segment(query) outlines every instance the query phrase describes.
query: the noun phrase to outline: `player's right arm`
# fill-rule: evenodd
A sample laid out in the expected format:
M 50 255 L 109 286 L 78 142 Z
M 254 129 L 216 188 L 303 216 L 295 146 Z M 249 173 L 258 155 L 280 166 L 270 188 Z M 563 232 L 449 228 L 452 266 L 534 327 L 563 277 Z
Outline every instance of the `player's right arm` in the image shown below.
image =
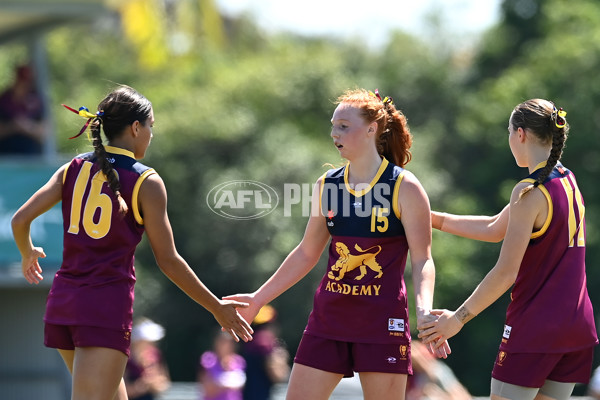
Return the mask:
M 460 215 L 449 214 L 435 211 L 431 211 L 432 221 L 432 227 L 441 231 L 472 239 L 489 242 L 499 242 L 503 240 L 505 236 L 508 224 L 509 216 L 509 207 L 507 204 L 501 212 L 494 216 L 482 216 Z
M 142 184 L 139 193 L 139 206 L 143 219 L 146 232 L 158 265 L 162 272 L 186 294 L 213 314 L 218 323 L 238 341 L 238 336 L 246 341 L 251 340 L 251 327 L 240 315 L 235 308 L 244 307 L 248 305 L 235 301 L 226 301 L 218 299 L 201 281 L 183 258 L 178 253 L 175 246 L 173 233 L 167 213 L 167 193 L 164 183 L 158 174 L 150 174 Z
M 319 179 L 313 188 L 311 203 L 311 212 L 303 238 L 299 244 L 292 250 L 274 274 L 254 293 L 233 295 L 224 298 L 250 303 L 250 307 L 239 311 L 247 321 L 253 321 L 261 307 L 272 301 L 299 281 L 316 265 L 329 240 L 330 236 L 326 226 L 325 218 L 322 214 L 320 207 L 320 191 L 323 180 Z
M 35 247 L 32 242 L 30 234 L 30 228 L 33 220 L 50 209 L 62 200 L 62 194 L 63 174 L 68 164 L 65 164 L 56 171 L 46 184 L 33 194 L 19 209 L 14 215 L 11 221 L 11 225 L 14 239 L 22 259 L 22 271 L 25 278 L 28 282 L 38 284 L 43 278 L 41 274 L 42 270 L 37 259 L 47 257 L 41 247 Z

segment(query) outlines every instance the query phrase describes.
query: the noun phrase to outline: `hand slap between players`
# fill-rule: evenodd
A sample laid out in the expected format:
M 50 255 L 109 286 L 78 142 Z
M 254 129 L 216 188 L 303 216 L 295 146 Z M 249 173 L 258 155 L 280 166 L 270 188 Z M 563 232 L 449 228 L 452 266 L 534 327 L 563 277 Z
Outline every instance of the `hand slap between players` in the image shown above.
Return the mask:
M 213 315 L 224 331 L 228 332 L 238 343 L 240 338 L 245 342 L 251 341 L 253 330 L 250 325 L 240 314 L 237 309 L 240 308 L 247 308 L 250 304 L 231 300 L 219 300 L 220 306 L 218 311 L 214 312 Z
M 442 358 L 446 359 L 451 352 L 450 346 L 447 340 L 442 340 L 438 346 L 437 343 L 439 342 L 434 342 L 434 343 L 423 340 L 423 342 L 426 346 L 430 354 L 434 355 L 438 358 Z M 417 327 L 419 330 L 419 338 L 421 338 L 421 326 L 428 326 L 431 324 L 436 322 L 438 318 L 434 313 L 418 310 L 417 313 Z
M 447 310 L 432 310 L 430 314 L 438 316 L 436 319 L 419 322 L 417 328 L 419 332 L 418 336 L 424 343 L 432 346 L 436 350 L 447 344 L 447 340 L 454 336 L 461 330 L 464 325 L 455 315 L 455 312 Z

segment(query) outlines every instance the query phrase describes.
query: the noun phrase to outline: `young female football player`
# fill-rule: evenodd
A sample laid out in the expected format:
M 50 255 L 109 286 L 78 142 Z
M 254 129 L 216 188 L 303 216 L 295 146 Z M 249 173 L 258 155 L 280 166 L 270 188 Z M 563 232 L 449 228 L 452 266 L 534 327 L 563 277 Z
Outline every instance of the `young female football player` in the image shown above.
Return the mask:
M 591 374 L 593 349 L 598 342 L 591 303 L 587 292 L 585 266 L 585 210 L 583 198 L 573 173 L 559 162 L 569 128 L 565 110 L 556 108 L 552 102 L 541 99 L 531 99 L 516 106 L 508 120 L 509 145 L 518 166 L 528 168 L 530 175 L 514 187 L 509 204 L 495 217 L 461 216 L 433 212 L 433 228 L 462 236 L 485 241 L 504 241 L 496 264 L 465 302 L 455 311 L 435 310 L 438 320 L 419 324 L 420 337 L 427 343 L 448 339 L 460 331 L 465 324 L 494 302 L 513 285 L 499 352 L 492 372 L 491 399 L 568 399 L 576 382 L 588 383 Z
M 43 249 L 33 245 L 30 235 L 30 225 L 34 219 L 61 201 L 64 223 L 64 245 L 62 266 L 56 274 L 48 298 L 45 315 L 45 346 L 58 349 L 73 377 L 72 399 L 127 399 L 122 377 L 129 353 L 135 277 L 134 252 L 145 230 L 161 271 L 194 300 L 211 312 L 220 325 L 236 338 L 251 339 L 251 328 L 235 309 L 247 305 L 235 301 L 218 299 L 203 284 L 176 250 L 166 209 L 167 195 L 163 181 L 155 171 L 136 160 L 143 158 L 151 140 L 154 115 L 150 101 L 130 87 L 122 86 L 108 94 L 98 106 L 98 112 L 92 114 L 83 107 L 73 111 L 88 119 L 80 134 L 90 125 L 94 151 L 80 155 L 58 169 L 48 182 L 33 195 L 15 214 L 12 220 L 13 235 L 22 257 L 23 273 L 28 282 L 37 284 L 43 278 L 38 258 L 45 257 Z M 102 145 L 101 127 L 108 141 L 107 146 Z
M 365 399 L 404 399 L 408 373 L 412 374 L 408 303 L 403 276 L 409 251 L 411 260 L 417 320 L 428 318 L 434 292 L 435 269 L 431 253 L 430 201 L 417 178 L 402 167 L 411 159 L 410 147 L 412 140 L 405 117 L 395 106 L 390 98 L 363 90 L 351 90 L 339 97 L 332 119 L 331 137 L 341 156 L 349 162 L 343 167 L 328 171 L 313 185 L 312 210 L 302 241 L 288 256 L 271 278 L 254 293 L 225 297 L 250 303 L 249 308 L 240 311 L 247 320 L 252 320 L 260 308 L 294 285 L 314 267 L 329 241 L 329 258 L 328 267 L 314 296 L 314 306 L 295 357 L 287 395 L 287 399 L 327 399 L 342 377 L 359 373 Z M 445 357 L 450 349 L 445 345 L 439 355 Z

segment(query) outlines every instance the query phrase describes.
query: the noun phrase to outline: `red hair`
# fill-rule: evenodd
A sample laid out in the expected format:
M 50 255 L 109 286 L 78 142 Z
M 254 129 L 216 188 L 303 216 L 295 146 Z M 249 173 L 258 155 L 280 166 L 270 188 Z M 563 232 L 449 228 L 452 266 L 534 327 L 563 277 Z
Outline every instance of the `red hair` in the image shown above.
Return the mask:
M 400 110 L 397 110 L 391 99 L 385 102 L 369 91 L 362 89 L 356 89 L 352 90 L 348 90 L 337 98 L 336 104 L 347 104 L 359 110 L 360 114 L 367 123 L 377 122 L 376 143 L 378 153 L 383 156 L 388 160 L 399 166 L 403 167 L 410 161 L 412 156 L 410 150 L 412 143 L 412 136 L 409 129 L 406 118 Z

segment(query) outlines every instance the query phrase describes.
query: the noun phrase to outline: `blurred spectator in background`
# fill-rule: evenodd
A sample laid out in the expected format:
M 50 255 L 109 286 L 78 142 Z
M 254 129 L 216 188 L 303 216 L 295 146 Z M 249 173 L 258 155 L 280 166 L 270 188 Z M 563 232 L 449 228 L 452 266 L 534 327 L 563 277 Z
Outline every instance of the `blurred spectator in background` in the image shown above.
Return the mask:
M 36 89 L 34 73 L 32 67 L 24 64 L 15 68 L 15 79 L 13 84 L 0 95 L 0 155 L 14 154 L 19 155 L 36 155 L 42 153 L 46 130 L 43 102 Z
M 156 344 L 159 340 L 163 338 L 165 333 L 164 328 L 160 325 L 147 318 L 142 318 L 133 325 L 131 337 L 131 354 L 127 364 L 124 379 L 129 400 L 152 400 L 157 399 L 159 394 L 167 389 L 170 385 L 170 379 L 167 368 L 163 360 L 162 355 Z
M 247 378 L 243 393 L 243 400 L 267 400 L 271 398 L 271 389 L 274 384 L 287 381 L 290 373 L 289 358 L 289 353 L 278 337 L 276 326 L 276 311 L 271 305 L 265 305 L 258 313 L 252 324 L 254 340 L 243 344 L 242 353 L 247 365 Z
M 408 377 L 406 397 L 406 400 L 470 400 L 473 398 L 466 389 L 458 380 L 451 369 L 441 360 L 430 353 L 425 345 L 420 341 L 415 340 L 411 342 L 411 350 L 413 371 L 413 375 Z
M 229 334 L 225 332 L 219 332 L 215 337 L 212 351 L 207 351 L 201 355 L 197 381 L 202 385 L 203 400 L 242 400 L 242 388 L 246 380 L 245 370 L 246 364 L 243 358 L 235 352 L 237 344 Z

